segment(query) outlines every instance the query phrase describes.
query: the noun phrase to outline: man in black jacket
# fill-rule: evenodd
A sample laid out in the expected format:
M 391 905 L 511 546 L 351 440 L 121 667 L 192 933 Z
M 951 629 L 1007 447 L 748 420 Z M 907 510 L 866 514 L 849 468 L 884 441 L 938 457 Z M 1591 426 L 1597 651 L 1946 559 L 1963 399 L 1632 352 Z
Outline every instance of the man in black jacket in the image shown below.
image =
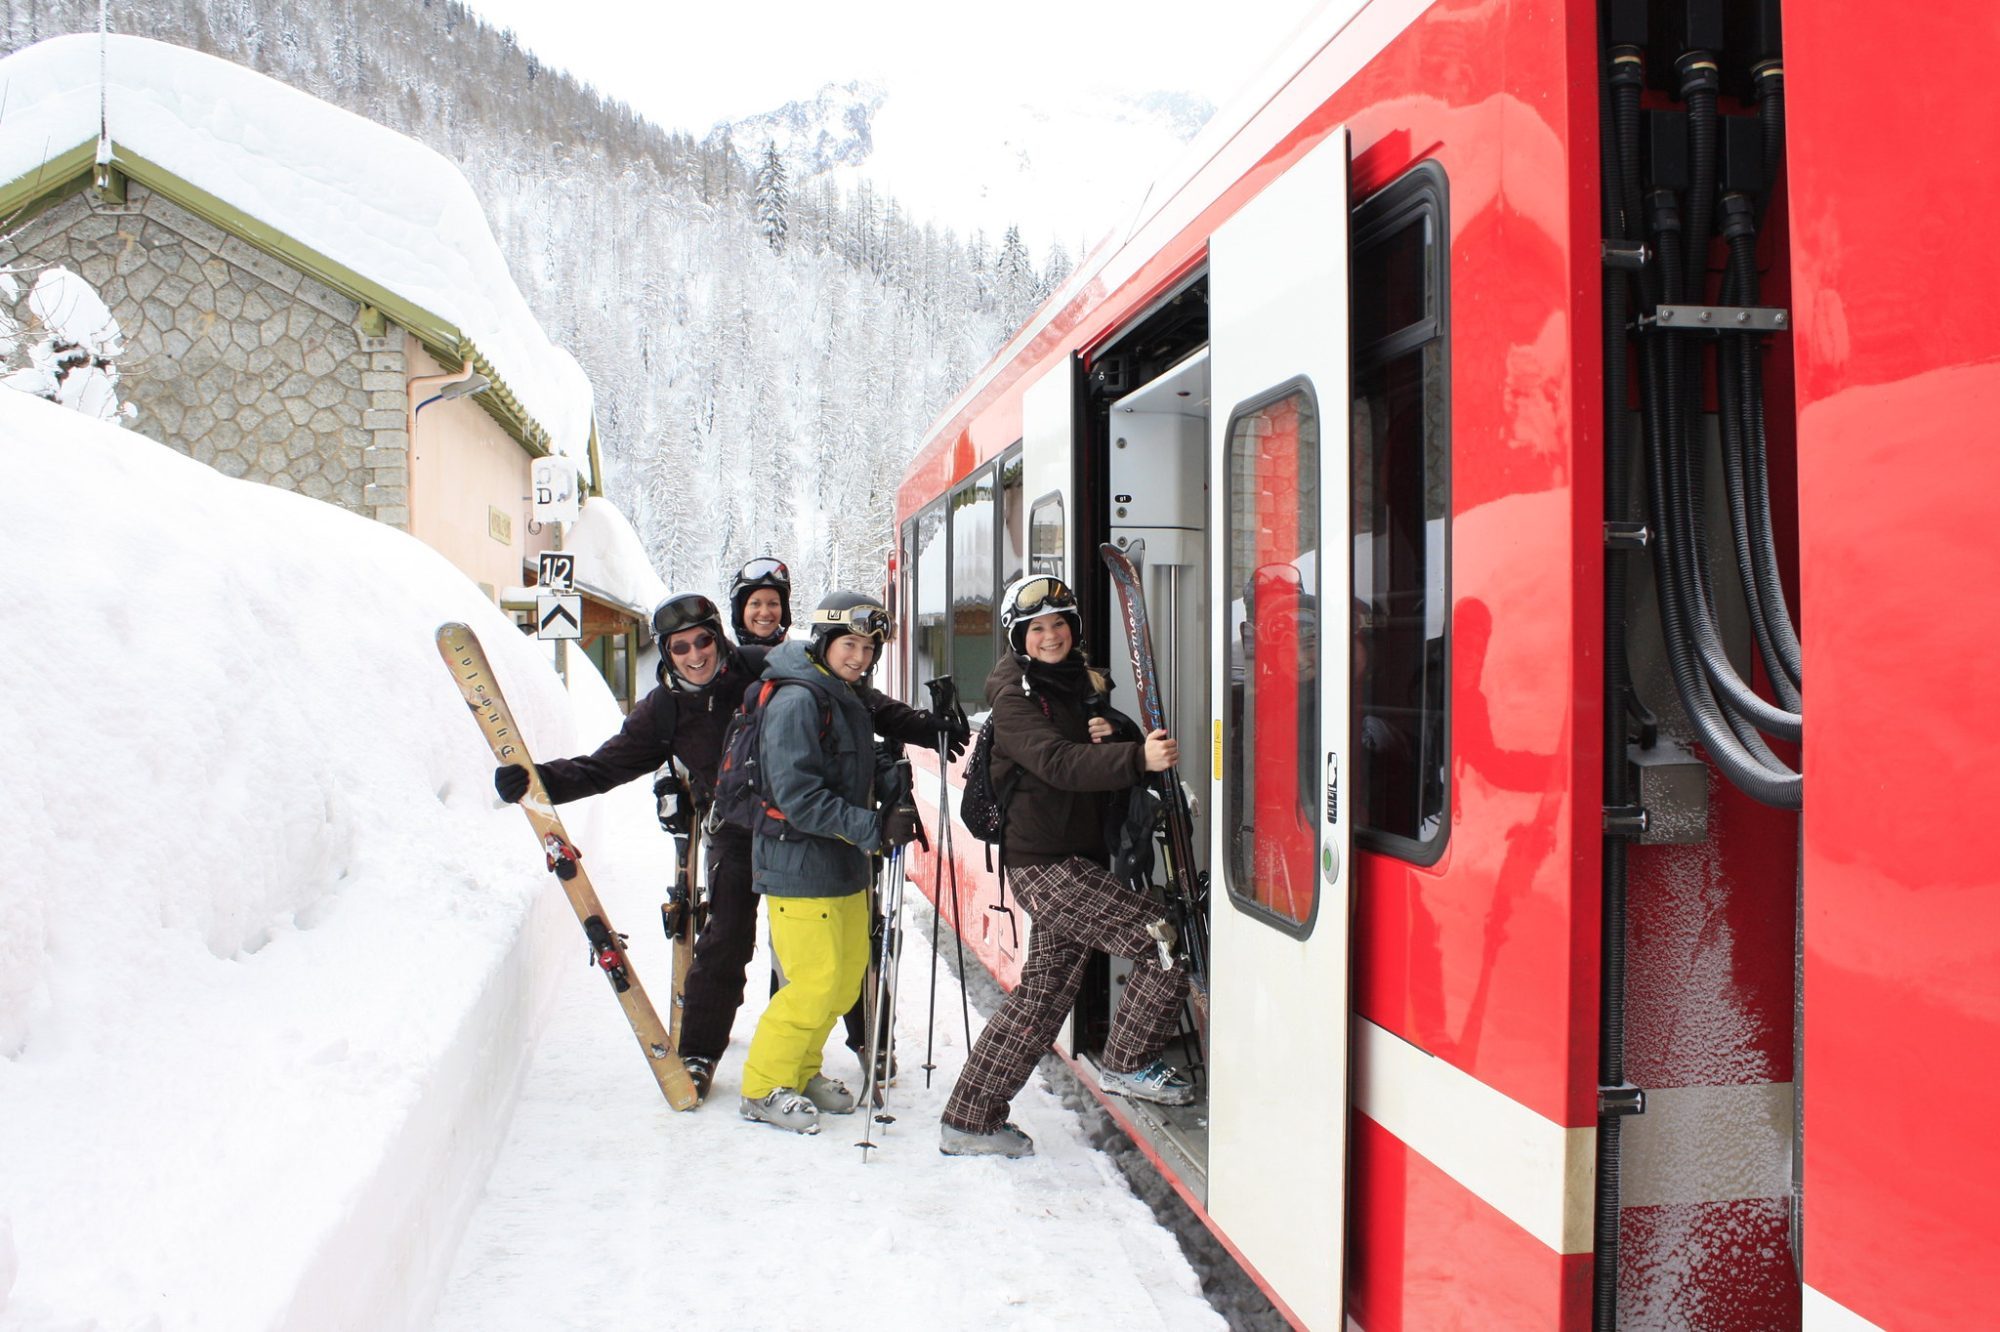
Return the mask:
M 536 766 L 553 803 L 561 804 L 601 793 L 678 760 L 690 775 L 699 805 L 707 806 L 717 778 L 725 726 L 765 668 L 765 648 L 732 645 L 724 634 L 722 617 L 713 600 L 695 592 L 668 597 L 654 612 L 653 623 L 661 648 L 658 684 L 630 713 L 619 732 L 588 755 L 544 761 Z M 751 834 L 725 824 L 711 835 L 709 862 L 710 914 L 696 941 L 685 985 L 679 1054 L 704 1099 L 743 998 L 746 971 L 755 946 L 757 900 L 751 886 Z M 877 732 L 912 743 L 934 746 L 939 724 L 930 714 L 873 694 L 867 700 Z M 526 792 L 527 774 L 518 764 L 497 768 L 494 787 L 503 800 L 516 801 Z M 865 1024 L 857 1013 L 850 1028 L 857 1033 Z

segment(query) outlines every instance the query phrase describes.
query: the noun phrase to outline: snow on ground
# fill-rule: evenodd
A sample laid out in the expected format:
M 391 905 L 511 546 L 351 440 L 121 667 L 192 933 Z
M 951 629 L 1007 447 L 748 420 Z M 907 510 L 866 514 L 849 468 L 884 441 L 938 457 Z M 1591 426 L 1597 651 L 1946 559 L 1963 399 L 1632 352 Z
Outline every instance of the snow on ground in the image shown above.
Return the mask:
M 409 537 L 310 499 L 226 478 L 169 450 L 19 393 L 0 393 L 0 469 L 22 481 L 12 510 L 8 632 L 0 637 L 0 723 L 11 757 L 0 814 L 0 1329 L 394 1326 L 392 1312 L 433 1297 L 453 1240 L 503 1130 L 530 1037 L 546 1012 L 554 947 L 572 942 L 524 819 L 491 796 L 489 756 L 430 641 L 438 621 L 468 617 L 490 644 L 531 739 L 560 748 L 581 728 L 536 653 L 459 572 Z M 587 729 L 608 728 L 617 714 L 598 681 Z
M 1043 1154 L 1022 1164 L 950 1160 L 935 1153 L 935 1123 L 964 1042 L 944 1029 L 935 1087 L 922 1089 L 920 1006 L 904 1010 L 904 1075 L 877 1161 L 862 1167 L 852 1118 L 809 1140 L 740 1121 L 733 1107 L 742 1050 L 762 998 L 756 983 L 712 1101 L 693 1115 L 667 1111 L 522 817 L 491 795 L 491 758 L 430 642 L 437 622 L 464 617 L 483 635 L 533 751 L 566 754 L 593 745 L 620 722 L 601 680 L 576 670 L 568 697 L 541 657 L 456 569 L 405 535 L 290 493 L 225 478 L 158 445 L 22 394 L 0 392 L 0 470 L 44 483 L 16 490 L 9 632 L 0 639 L 0 727 L 12 755 L 0 812 L 0 1311 L 0 1332 L 431 1327 L 452 1328 L 541 1329 L 628 1322 L 719 1327 L 802 1317 L 839 1326 L 1218 1327 L 1186 1262 L 1038 1078 L 1016 1107 Z M 643 781 L 564 811 L 614 923 L 631 933 L 637 972 L 663 996 L 669 952 L 654 921 L 672 858 Z M 912 951 L 905 982 L 919 994 L 927 971 Z M 853 1067 L 835 1039 L 835 1075 Z
M 898 1028 L 901 1078 L 886 1096 L 895 1124 L 875 1127 L 873 1161 L 862 1165 L 860 1116 L 824 1116 L 821 1134 L 806 1138 L 740 1119 L 737 1108 L 743 1052 L 768 993 L 763 948 L 751 965 L 749 994 L 709 1100 L 695 1113 L 674 1114 L 657 1097 L 595 982 L 579 965 L 565 982 L 508 1140 L 461 1250 L 434 1332 L 594 1328 L 606 1309 L 631 1310 L 664 1327 L 713 1328 L 777 1325 L 872 1329 L 1207 1329 L 1224 1327 L 1180 1250 L 1038 1074 L 1014 1104 L 1013 1118 L 1037 1140 L 1037 1157 L 1019 1162 L 946 1158 L 937 1153 L 938 1117 L 966 1053 L 954 981 L 940 973 L 936 1077 L 926 1091 L 922 1070 L 929 963 L 928 938 L 907 937 Z M 834 1029 L 825 1070 L 859 1092 L 859 1068 Z M 633 949 L 645 974 L 665 975 L 668 949 L 656 928 Z M 640 920 L 639 905 L 606 904 L 620 920 Z

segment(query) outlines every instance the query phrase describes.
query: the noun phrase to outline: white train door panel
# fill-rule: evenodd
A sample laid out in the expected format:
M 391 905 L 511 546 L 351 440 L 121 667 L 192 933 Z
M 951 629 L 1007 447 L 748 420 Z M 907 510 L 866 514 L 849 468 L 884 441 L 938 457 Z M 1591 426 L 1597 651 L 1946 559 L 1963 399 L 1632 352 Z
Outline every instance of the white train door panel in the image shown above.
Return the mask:
M 1212 594 L 1215 657 L 1210 805 L 1213 939 L 1208 1209 L 1238 1249 L 1308 1328 L 1342 1326 L 1349 1087 L 1350 951 L 1348 783 L 1350 564 L 1349 473 L 1348 134 L 1341 128 L 1324 140 L 1214 233 L 1210 247 Z

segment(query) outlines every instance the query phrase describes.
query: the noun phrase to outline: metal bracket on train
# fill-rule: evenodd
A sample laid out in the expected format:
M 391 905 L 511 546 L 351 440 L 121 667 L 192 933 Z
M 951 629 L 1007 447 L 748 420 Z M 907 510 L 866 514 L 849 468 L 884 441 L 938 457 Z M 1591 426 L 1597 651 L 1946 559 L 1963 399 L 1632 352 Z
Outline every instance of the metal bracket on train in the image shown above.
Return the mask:
M 1598 1112 L 1600 1116 L 1626 1116 L 1645 1113 L 1645 1090 L 1628 1083 L 1614 1087 L 1600 1086 L 1598 1090 Z
M 1606 521 L 1604 525 L 1604 542 L 1607 549 L 1618 550 L 1645 550 L 1651 541 L 1650 527 L 1643 523 L 1616 521 Z
M 1748 333 L 1789 332 L 1789 311 L 1782 308 L 1756 306 L 1752 307 L 1661 304 L 1650 314 L 1642 314 L 1637 321 L 1641 330 Z
M 1603 808 L 1603 833 L 1608 836 L 1618 836 L 1634 840 L 1641 840 L 1648 826 L 1649 819 L 1645 809 L 1636 805 Z
M 1626 271 L 1641 271 L 1652 258 L 1651 248 L 1642 242 L 1622 241 L 1606 239 L 1601 242 L 1601 255 L 1603 266 L 1608 269 Z

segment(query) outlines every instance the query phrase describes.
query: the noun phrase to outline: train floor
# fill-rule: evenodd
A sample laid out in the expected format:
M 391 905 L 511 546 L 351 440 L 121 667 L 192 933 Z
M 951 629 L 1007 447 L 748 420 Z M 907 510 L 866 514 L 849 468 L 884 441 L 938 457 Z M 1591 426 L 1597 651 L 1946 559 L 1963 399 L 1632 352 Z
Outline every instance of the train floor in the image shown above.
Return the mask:
M 630 1039 L 595 974 L 579 965 L 565 983 L 533 1064 L 511 1130 L 464 1237 L 433 1325 L 440 1332 L 599 1327 L 616 1323 L 681 1327 L 792 1325 L 871 1328 L 1049 1328 L 1188 1329 L 1225 1327 L 1176 1240 L 1092 1141 L 1091 1127 L 1038 1073 L 1014 1104 L 1012 1117 L 1037 1139 L 1037 1156 L 1016 1162 L 941 1157 L 937 1150 L 937 1120 L 966 1050 L 954 981 L 941 976 L 935 1078 L 927 1089 L 922 1072 L 928 964 L 924 938 L 912 929 L 903 968 L 905 992 L 897 1027 L 901 1076 L 884 1109 L 896 1122 L 876 1126 L 872 1161 L 862 1163 L 860 1117 L 828 1117 L 817 1137 L 801 1137 L 740 1119 L 736 1098 L 743 1049 L 763 1002 L 763 957 L 752 963 L 750 994 L 708 1103 L 692 1114 L 671 1113 L 636 1067 Z M 827 1072 L 858 1085 L 856 1064 L 835 1031 Z

